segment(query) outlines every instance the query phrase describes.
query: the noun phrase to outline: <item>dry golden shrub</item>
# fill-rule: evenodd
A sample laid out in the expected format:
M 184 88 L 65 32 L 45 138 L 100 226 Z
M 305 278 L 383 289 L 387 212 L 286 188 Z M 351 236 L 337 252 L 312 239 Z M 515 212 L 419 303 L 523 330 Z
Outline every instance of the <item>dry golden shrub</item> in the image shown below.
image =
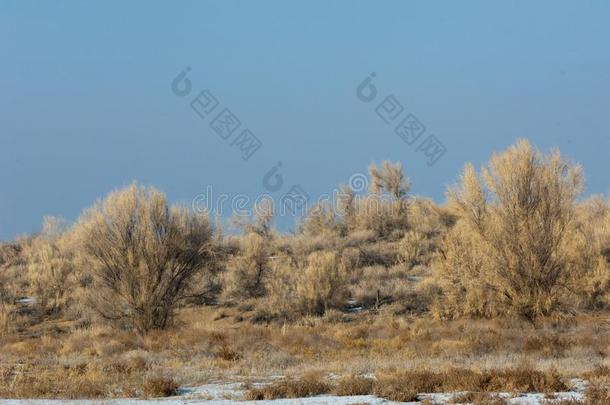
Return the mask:
M 240 251 L 238 255 L 229 260 L 227 264 L 227 271 L 225 279 L 225 295 L 231 299 L 245 299 L 259 297 L 265 295 L 265 288 L 264 279 L 269 270 L 270 241 L 257 233 L 251 232 L 240 238 Z
M 337 192 L 335 206 L 338 219 L 335 221 L 335 225 L 339 231 L 344 236 L 355 230 L 357 226 L 356 219 L 356 204 L 355 206 L 356 195 L 353 189 L 346 185 L 340 185 Z
M 410 180 L 405 176 L 401 163 L 392 163 L 388 161 L 383 161 L 380 167 L 373 163 L 369 166 L 370 184 L 370 192 L 378 194 L 382 192 L 388 192 L 397 202 L 404 202 L 404 201 L 411 189 L 411 185 Z M 404 207 L 404 205 L 400 205 L 401 211 Z
M 324 251 L 310 253 L 306 260 L 301 262 L 287 257 L 277 258 L 274 262 L 266 286 L 268 294 L 265 303 L 265 312 L 273 316 L 278 316 L 289 319 L 294 319 L 303 315 L 322 315 L 329 309 L 343 307 L 347 296 L 348 273 L 346 267 L 346 260 L 336 253 Z
M 68 316 L 71 308 L 78 306 L 77 297 L 79 293 L 81 268 L 79 261 L 80 253 L 76 245 L 72 234 L 64 221 L 51 217 L 45 217 L 42 230 L 34 236 L 20 239 L 14 243 L 2 246 L 0 251 L 0 303 L 11 305 L 15 304 L 13 312 L 18 312 L 22 323 L 30 324 L 38 322 L 48 317 Z
M 499 300 L 492 288 L 486 285 L 485 271 L 487 273 L 485 250 L 484 246 L 475 236 L 464 222 L 460 221 L 443 239 L 440 258 L 434 265 L 433 269 L 438 284 L 443 290 L 442 300 L 436 302 L 432 309 L 434 315 L 439 318 L 446 319 L 456 318 L 461 316 L 492 317 L 500 315 L 503 309 L 500 304 Z
M 191 283 L 198 273 L 212 270 L 214 259 L 210 243 L 213 232 L 207 217 L 192 214 L 183 207 L 168 207 L 165 195 L 154 189 L 133 185 L 124 189 L 114 192 L 85 213 L 76 228 L 84 250 L 93 260 L 94 286 L 91 290 L 93 307 L 103 319 L 132 327 L 142 333 L 155 329 L 163 329 L 171 323 L 176 307 L 197 287 Z
M 254 207 L 254 222 L 252 225 L 246 226 L 246 231 L 254 232 L 265 238 L 271 237 L 272 231 L 272 225 L 275 214 L 275 207 L 272 198 L 264 198 L 257 201 Z
M 72 292 L 75 288 L 76 274 L 73 246 L 68 234 L 53 234 L 43 233 L 24 248 L 24 255 L 27 261 L 27 278 L 29 286 L 28 293 L 35 298 L 44 309 L 52 311 L 57 311 L 67 306 Z
M 430 242 L 427 236 L 421 232 L 417 231 L 408 231 L 401 240 L 398 247 L 400 256 L 401 262 L 405 264 L 410 268 L 418 264 L 426 262 L 431 250 Z
M 438 205 L 429 199 L 420 197 L 415 197 L 410 204 L 408 212 L 409 218 L 409 229 L 422 233 L 432 240 L 442 233 L 446 231 L 446 229 L 454 224 L 455 220 L 454 214 L 447 207 Z
M 289 256 L 281 256 L 271 261 L 271 270 L 265 284 L 266 295 L 257 308 L 257 313 L 252 320 L 256 322 L 262 321 L 265 322 L 275 318 L 294 319 L 299 316 L 299 311 L 295 304 L 297 299 L 296 296 L 296 288 L 298 280 L 297 265 Z
M 346 247 L 341 253 L 340 258 L 341 262 L 349 274 L 353 274 L 360 266 L 362 258 L 362 253 L 358 248 L 350 247 Z
M 150 398 L 156 398 L 167 397 L 176 395 L 178 390 L 179 386 L 172 378 L 164 377 L 153 377 L 155 378 L 150 378 L 144 381 L 142 388 L 145 397 Z
M 251 400 L 271 400 L 289 398 L 302 398 L 315 396 L 328 393 L 332 390 L 331 384 L 327 381 L 321 373 L 314 372 L 310 372 L 298 378 L 286 378 L 274 383 L 265 386 L 261 388 L 251 388 L 246 393 L 246 399 Z
M 522 393 L 527 392 L 539 392 L 543 393 L 564 391 L 568 389 L 561 376 L 553 371 L 539 371 L 525 366 L 512 369 L 508 369 L 476 371 L 465 369 L 451 368 L 444 371 L 435 372 L 424 370 L 396 370 L 378 373 L 374 386 L 375 394 L 382 397 L 398 401 L 416 401 L 417 394 L 426 393 L 466 391 L 479 392 L 500 392 L 505 391 Z
M 375 194 L 371 195 L 367 195 L 362 198 L 358 199 L 355 205 L 355 229 L 362 230 L 369 230 L 374 232 L 377 238 L 387 237 L 395 230 L 407 229 L 407 219 L 405 205 L 404 201 L 400 202 L 387 198 L 383 195 Z
M 335 386 L 333 390 L 333 394 L 339 396 L 357 396 L 370 395 L 373 391 L 374 384 L 374 380 L 371 378 L 355 375 L 343 377 L 337 381 Z
M 346 268 L 339 255 L 333 252 L 316 252 L 309 255 L 307 261 L 307 265 L 302 271 L 300 275 L 296 290 L 296 294 L 300 305 L 307 314 L 322 315 L 327 309 L 340 307 L 344 304 L 347 292 L 346 288 L 347 276 Z
M 575 202 L 582 189 L 582 176 L 580 167 L 571 165 L 556 151 L 544 156 L 528 142 L 521 140 L 502 154 L 495 154 L 479 176 L 472 165 L 466 165 L 460 184 L 449 192 L 451 202 L 459 217 L 458 225 L 446 235 L 439 260 L 436 265 L 436 275 L 447 294 L 436 314 L 451 317 L 465 315 L 494 316 L 502 312 L 514 313 L 531 319 L 558 311 L 567 311 L 578 303 L 580 281 L 595 274 L 589 266 L 583 266 L 583 243 L 576 219 Z
M 321 202 L 316 204 L 309 210 L 300 227 L 300 231 L 305 235 L 310 236 L 316 236 L 333 235 L 337 234 L 339 230 L 335 221 L 335 215 L 333 211 L 333 207 L 329 203 Z
M 592 270 L 588 277 L 582 279 L 578 287 L 583 293 L 584 306 L 590 309 L 597 309 L 610 306 L 610 200 L 603 199 L 596 195 L 578 206 L 578 211 L 580 243 L 574 246 L 573 254 L 580 258 L 582 266 L 586 266 Z
M 376 265 L 372 266 L 366 266 L 359 269 L 351 281 L 349 289 L 351 298 L 366 308 L 377 307 L 382 304 L 398 300 L 406 300 L 413 291 L 413 287 L 409 282 L 409 277 L 408 273 L 403 266 L 399 265 L 388 267 L 381 265 Z

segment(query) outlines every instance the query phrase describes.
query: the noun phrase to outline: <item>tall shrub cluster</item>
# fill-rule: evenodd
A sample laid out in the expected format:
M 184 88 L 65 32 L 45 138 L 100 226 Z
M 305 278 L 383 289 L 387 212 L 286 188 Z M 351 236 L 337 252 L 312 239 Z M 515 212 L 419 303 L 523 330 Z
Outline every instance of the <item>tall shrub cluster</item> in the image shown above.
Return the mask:
M 466 165 L 458 186 L 450 190 L 449 199 L 459 219 L 457 225 L 446 235 L 437 266 L 437 273 L 446 295 L 438 308 L 440 315 L 452 317 L 464 315 L 494 316 L 503 313 L 513 313 L 532 319 L 559 311 L 575 309 L 582 294 L 582 280 L 592 276 L 591 259 L 586 248 L 589 236 L 579 225 L 577 217 L 577 198 L 584 187 L 581 168 L 566 161 L 557 150 L 545 156 L 526 141 L 522 140 L 502 154 L 495 154 L 479 174 L 471 164 Z
M 207 217 L 190 213 L 187 209 L 177 206 L 169 207 L 165 195 L 154 189 L 133 185 L 125 189 L 115 192 L 86 212 L 77 226 L 84 251 L 92 260 L 94 283 L 91 300 L 95 309 L 103 319 L 134 326 L 141 333 L 167 327 L 173 319 L 174 312 L 179 303 L 190 295 L 197 293 L 191 283 L 199 273 L 211 270 L 214 258 L 211 243 L 213 231 Z
M 54 218 L 46 219 L 41 233 L 0 246 L 0 331 L 10 330 L 18 316 L 35 312 L 39 316 L 61 316 L 86 322 L 97 319 L 144 333 L 171 325 L 180 306 L 213 302 L 256 309 L 252 320 L 295 320 L 305 316 L 320 316 L 331 310 L 344 310 L 349 305 L 377 308 L 386 303 L 399 303 L 404 311 L 430 311 L 439 318 L 490 317 L 511 314 L 533 319 L 550 315 L 605 308 L 610 304 L 610 201 L 599 196 L 580 202 L 583 185 L 582 169 L 566 160 L 557 150 L 545 155 L 524 140 L 495 156 L 479 171 L 467 163 L 456 187 L 450 188 L 446 206 L 410 196 L 411 184 L 400 165 L 386 162 L 369 167 L 370 189 L 366 195 L 342 185 L 335 201 L 314 205 L 295 233 L 281 234 L 273 228 L 274 208 L 270 199 L 258 204 L 253 222 L 240 223 L 243 233 L 224 236 L 221 228 L 212 226 L 208 217 L 195 214 L 180 206 L 169 206 L 166 196 L 156 189 L 133 185 L 114 192 L 85 211 L 77 223 L 69 227 Z

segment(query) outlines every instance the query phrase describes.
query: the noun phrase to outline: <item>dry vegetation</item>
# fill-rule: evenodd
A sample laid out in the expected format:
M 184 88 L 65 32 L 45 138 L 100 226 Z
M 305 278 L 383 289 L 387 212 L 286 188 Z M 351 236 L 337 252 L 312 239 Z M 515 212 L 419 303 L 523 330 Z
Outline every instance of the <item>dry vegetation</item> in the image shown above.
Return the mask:
M 168 204 L 162 192 L 134 185 L 113 193 L 87 210 L 72 227 L 48 217 L 40 233 L 0 246 L 0 398 L 62 398 L 155 397 L 174 395 L 179 385 L 194 385 L 216 380 L 260 381 L 274 374 L 285 378 L 263 387 L 246 384 L 247 398 L 262 399 L 309 396 L 325 393 L 340 395 L 372 394 L 394 400 L 414 400 L 422 392 L 469 391 L 463 399 L 475 403 L 501 403 L 492 392 L 553 392 L 569 389 L 570 378 L 581 377 L 590 382 L 586 404 L 608 404 L 610 332 L 610 201 L 598 196 L 581 202 L 582 170 L 555 152 L 545 155 L 523 140 L 496 156 L 479 173 L 468 164 L 445 206 L 410 195 L 410 183 L 400 166 L 386 162 L 370 168 L 371 193 L 359 196 L 343 185 L 335 206 L 325 203 L 313 207 L 294 235 L 279 234 L 273 227 L 273 206 L 266 201 L 240 235 L 226 235 L 207 218 Z

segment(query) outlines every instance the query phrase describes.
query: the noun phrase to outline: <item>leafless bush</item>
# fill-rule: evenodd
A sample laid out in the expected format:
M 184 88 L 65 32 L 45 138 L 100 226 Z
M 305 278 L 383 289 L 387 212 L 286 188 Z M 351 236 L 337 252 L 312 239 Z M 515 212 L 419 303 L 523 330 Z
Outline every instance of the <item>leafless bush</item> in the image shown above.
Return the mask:
M 251 223 L 247 222 L 242 224 L 239 224 L 239 219 L 235 219 L 235 220 L 244 230 L 244 234 L 255 233 L 265 238 L 270 238 L 272 235 L 272 226 L 275 213 L 274 201 L 269 198 L 265 198 L 257 201 L 254 207 L 254 217 Z
M 357 226 L 356 219 L 356 206 L 355 202 L 356 196 L 353 189 L 346 185 L 340 185 L 338 190 L 336 202 L 336 208 L 339 219 L 337 226 L 342 234 L 345 235 L 354 230 Z
M 390 200 L 377 194 L 365 196 L 357 201 L 355 212 L 355 217 L 356 229 L 361 230 L 373 230 L 378 238 L 388 237 L 395 229 L 407 229 L 407 218 L 404 212 L 405 208 L 398 208 L 404 204 L 398 201 Z
M 586 267 L 591 270 L 587 277 L 581 279 L 577 286 L 582 292 L 584 306 L 592 309 L 610 306 L 610 202 L 596 196 L 578 206 L 579 232 L 579 243 L 572 246 L 573 250 L 572 255 L 578 258 L 581 267 Z
M 336 234 L 338 230 L 335 220 L 335 216 L 331 205 L 322 202 L 313 206 L 308 212 L 301 226 L 301 232 L 306 235 L 314 236 L 321 235 L 329 235 Z
M 416 231 L 408 231 L 401 240 L 398 247 L 401 261 L 411 267 L 422 262 L 429 253 L 430 251 L 430 243 L 428 237 L 423 233 Z
M 370 189 L 372 193 L 381 193 L 383 190 L 391 195 L 398 201 L 403 201 L 407 196 L 411 188 L 411 185 L 409 179 L 405 177 L 404 172 L 400 163 L 395 163 L 393 164 L 387 161 L 383 161 L 380 168 L 373 163 L 369 168 L 369 172 L 371 180 Z
M 210 268 L 213 258 L 210 249 L 210 242 L 213 232 L 206 217 L 193 215 L 183 208 L 177 207 L 169 208 L 164 195 L 155 189 L 133 185 L 125 189 L 111 193 L 108 197 L 86 212 L 78 225 L 78 230 L 85 250 L 95 261 L 94 271 L 95 283 L 93 302 L 96 310 L 104 319 L 125 323 L 143 333 L 155 329 L 162 329 L 168 326 L 180 301 L 188 296 L 191 282 L 196 274 Z
M 225 280 L 225 293 L 228 298 L 246 299 L 264 296 L 265 292 L 264 278 L 269 269 L 270 241 L 257 233 L 248 233 L 240 239 L 241 245 L 239 255 L 231 259 L 227 265 L 227 274 Z
M 153 377 L 155 378 L 150 378 L 144 381 L 142 388 L 145 397 L 150 398 L 155 398 L 168 397 L 176 395 L 178 390 L 179 386 L 172 378 L 162 377 Z
M 43 228 L 39 235 L 24 246 L 24 257 L 27 263 L 27 281 L 29 285 L 28 294 L 33 296 L 41 307 L 48 311 L 58 311 L 67 307 L 71 294 L 75 290 L 76 272 L 74 259 L 75 247 L 70 236 L 66 231 L 67 226 L 63 221 L 53 217 L 46 217 L 43 222 Z
M 299 378 L 285 378 L 274 383 L 258 388 L 249 388 L 245 396 L 247 400 L 273 400 L 287 398 L 301 398 L 315 396 L 331 392 L 332 386 L 320 373 L 310 372 Z
M 353 257 L 342 258 L 338 253 L 322 251 L 310 254 L 304 262 L 294 261 L 287 257 L 278 258 L 274 263 L 267 285 L 268 296 L 266 302 L 266 311 L 275 316 L 290 319 L 294 319 L 303 315 L 322 315 L 329 309 L 343 307 L 347 294 L 347 286 L 348 276 L 346 265 Z
M 459 223 L 446 237 L 438 267 L 438 272 L 447 295 L 442 312 L 451 316 L 468 314 L 492 316 L 502 311 L 509 311 L 531 319 L 563 309 L 579 294 L 577 281 L 592 274 L 590 269 L 581 266 L 580 252 L 574 247 L 580 245 L 579 232 L 575 218 L 575 201 L 582 189 L 581 167 L 570 164 L 556 151 L 544 156 L 526 141 L 522 140 L 502 154 L 494 155 L 479 177 L 471 164 L 466 165 L 459 187 L 450 190 L 450 199 L 459 216 Z
M 380 238 L 386 236 L 396 229 L 405 229 L 407 224 L 408 194 L 410 190 L 410 181 L 404 174 L 402 167 L 399 162 L 394 164 L 384 161 L 379 167 L 373 163 L 369 168 L 371 194 L 357 199 L 352 189 L 346 186 L 341 186 L 339 190 L 336 209 L 339 214 L 338 221 L 335 221 L 335 227 L 340 230 L 343 235 L 356 230 L 374 230 Z
M 309 314 L 322 315 L 327 309 L 340 307 L 344 304 L 346 289 L 347 272 L 344 264 L 337 253 L 331 252 L 317 252 L 311 254 L 308 258 L 307 265 L 303 270 L 298 284 L 296 290 L 300 303 L 303 307 L 305 312 Z

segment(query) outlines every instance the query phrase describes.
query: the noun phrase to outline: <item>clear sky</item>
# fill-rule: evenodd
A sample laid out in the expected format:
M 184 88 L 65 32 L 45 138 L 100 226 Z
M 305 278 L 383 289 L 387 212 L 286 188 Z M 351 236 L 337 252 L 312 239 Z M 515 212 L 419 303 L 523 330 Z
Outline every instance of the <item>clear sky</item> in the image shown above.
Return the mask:
M 38 229 L 44 214 L 76 219 L 81 211 L 106 193 L 135 180 L 164 190 L 172 201 L 188 204 L 209 185 L 215 193 L 256 195 L 265 191 L 261 178 L 281 160 L 282 189 L 271 193 L 276 198 L 297 183 L 314 199 L 367 168 L 370 162 L 385 159 L 402 162 L 417 194 L 443 201 L 446 186 L 453 183 L 466 160 L 478 165 L 522 136 L 528 138 L 544 151 L 556 145 L 571 159 L 584 164 L 588 193 L 607 193 L 610 143 L 610 2 L 606 1 L 444 1 L 179 1 L 0 1 L 0 240 Z M 390 94 L 405 108 L 402 116 L 413 114 L 427 128 L 420 140 L 433 133 L 448 150 L 437 163 L 429 167 L 425 155 L 393 133 L 396 122 L 385 123 L 374 110 Z M 209 125 L 223 108 L 229 108 L 242 124 L 231 137 L 248 128 L 263 144 L 247 161 L 230 138 L 223 140 Z M 190 102 L 205 88 L 214 95 L 220 106 L 203 120 L 191 109 Z M 356 96 L 356 87 L 373 71 L 377 99 L 367 104 Z M 172 91 L 172 80 L 188 66 L 192 89 L 190 95 L 178 96 Z

